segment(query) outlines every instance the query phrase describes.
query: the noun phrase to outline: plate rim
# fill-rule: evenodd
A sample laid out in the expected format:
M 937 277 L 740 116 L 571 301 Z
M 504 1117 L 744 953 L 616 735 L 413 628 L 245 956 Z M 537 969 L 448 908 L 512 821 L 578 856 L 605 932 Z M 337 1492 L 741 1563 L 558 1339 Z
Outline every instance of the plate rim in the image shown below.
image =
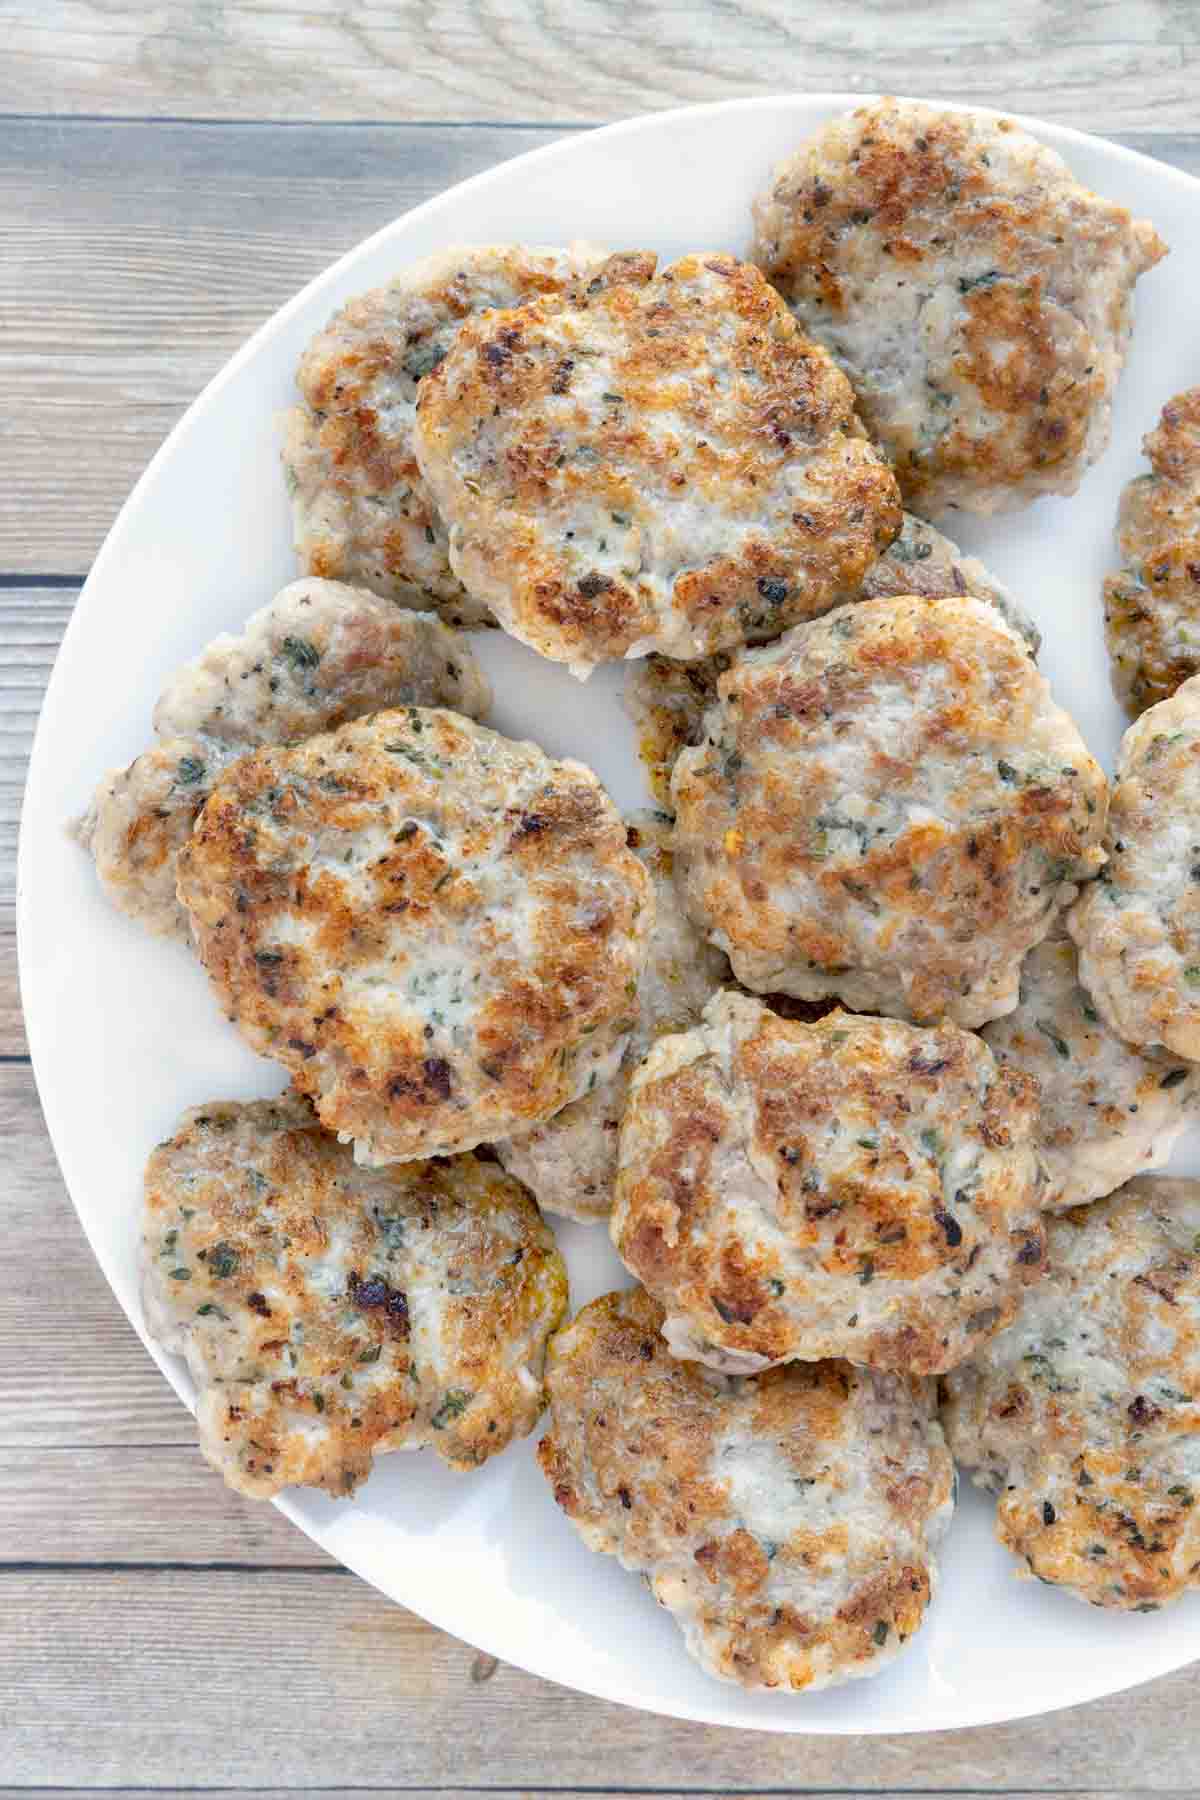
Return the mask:
M 400 226 L 419 223 L 450 199 L 511 177 L 512 171 L 570 155 L 575 145 L 591 139 L 618 140 L 661 129 L 666 121 L 798 107 L 848 111 L 880 100 L 882 94 L 792 90 L 639 112 L 606 124 L 562 131 L 548 142 L 487 166 L 385 222 L 319 271 L 261 323 L 201 388 L 151 457 L 113 519 L 81 587 L 46 686 L 31 749 L 22 799 L 17 858 L 16 927 L 18 977 L 30 1062 L 48 1136 L 80 1227 L 116 1302 L 176 1395 L 193 1411 L 173 1364 L 121 1299 L 65 1169 L 63 1117 L 44 1100 L 41 1070 L 48 1058 L 49 1013 L 35 997 L 39 981 L 25 954 L 34 900 L 30 877 L 33 854 L 28 800 L 46 758 L 59 675 L 90 589 L 118 556 L 122 525 L 137 509 L 161 466 L 263 345 L 327 285 L 335 286 L 343 272 L 378 246 Z M 1192 1665 L 1167 1657 L 1147 1672 L 1141 1665 L 1127 1681 L 1095 1691 L 1082 1682 L 1049 1701 L 980 1707 L 961 1719 L 874 1724 L 869 1717 L 809 1723 L 798 1710 L 735 1724 L 714 1720 L 701 1704 L 640 1700 L 618 1682 L 592 1672 L 586 1680 L 565 1682 L 535 1661 L 516 1662 L 484 1614 L 464 1640 L 459 1619 L 423 1599 L 420 1609 L 396 1597 L 343 1546 L 329 1547 L 333 1531 L 302 1520 L 287 1490 L 272 1502 L 293 1525 L 393 1604 L 403 1605 L 445 1633 L 564 1689 L 643 1712 L 733 1730 L 809 1736 L 905 1736 L 964 1730 L 1044 1716 L 1134 1689 Z M 1056 151 L 1099 147 L 1107 156 L 1152 170 L 1153 177 L 1200 199 L 1200 177 L 1106 136 L 1031 115 L 974 103 L 896 95 L 891 98 L 944 111 L 1010 120 Z

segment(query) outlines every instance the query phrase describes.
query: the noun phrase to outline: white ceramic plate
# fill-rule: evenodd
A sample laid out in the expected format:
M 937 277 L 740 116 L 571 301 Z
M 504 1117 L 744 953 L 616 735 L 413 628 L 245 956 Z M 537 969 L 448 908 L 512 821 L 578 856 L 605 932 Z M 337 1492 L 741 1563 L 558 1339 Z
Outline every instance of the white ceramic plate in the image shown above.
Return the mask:
M 672 253 L 748 245 L 750 200 L 774 164 L 823 118 L 858 102 L 849 95 L 737 101 L 647 117 L 561 142 L 503 165 L 422 206 L 354 250 L 283 308 L 208 387 L 152 462 L 115 524 L 81 597 L 52 675 L 33 754 L 21 842 L 19 912 L 22 985 L 37 1079 L 55 1149 L 87 1235 L 120 1303 L 141 1332 L 136 1262 L 142 1162 L 186 1106 L 219 1097 L 274 1093 L 284 1086 L 279 1069 L 249 1054 L 218 1014 L 200 970 L 183 948 L 148 940 L 103 902 L 87 858 L 63 836 L 62 821 L 82 810 L 101 771 L 134 756 L 149 741 L 151 708 L 163 677 L 220 630 L 235 628 L 295 573 L 276 433 L 301 348 L 340 303 L 420 256 L 452 242 L 587 239 Z M 812 1697 L 753 1695 L 710 1681 L 686 1657 L 675 1629 L 636 1578 L 584 1549 L 536 1471 L 531 1439 L 469 1478 L 452 1475 L 429 1455 L 387 1457 L 353 1503 L 296 1490 L 281 1506 L 314 1540 L 397 1601 L 502 1659 L 602 1697 L 697 1720 L 786 1732 L 865 1733 L 958 1727 L 1042 1712 L 1141 1682 L 1200 1656 L 1200 1594 L 1154 1617 L 1102 1615 L 1042 1586 L 1020 1581 L 990 1535 L 990 1507 L 966 1488 L 944 1557 L 941 1591 L 912 1649 L 883 1677 Z M 1139 287 L 1134 345 L 1115 410 L 1113 446 L 1072 501 L 1046 500 L 1008 523 L 949 526 L 1024 600 L 1046 634 L 1042 664 L 1094 751 L 1110 769 L 1122 724 L 1108 687 L 1099 602 L 1119 487 L 1139 466 L 1139 440 L 1168 396 L 1199 381 L 1200 183 L 1133 153 L 1067 130 L 1026 121 L 1090 185 L 1154 220 L 1173 255 Z M 497 691 L 496 725 L 592 763 L 622 806 L 646 803 L 629 723 L 619 707 L 623 670 L 606 669 L 587 685 L 494 633 L 477 641 Z M 576 1305 L 626 1280 L 601 1230 L 559 1224 Z M 184 1365 L 147 1345 L 179 1395 L 192 1397 Z M 1200 1174 L 1200 1134 L 1193 1135 L 1174 1167 Z

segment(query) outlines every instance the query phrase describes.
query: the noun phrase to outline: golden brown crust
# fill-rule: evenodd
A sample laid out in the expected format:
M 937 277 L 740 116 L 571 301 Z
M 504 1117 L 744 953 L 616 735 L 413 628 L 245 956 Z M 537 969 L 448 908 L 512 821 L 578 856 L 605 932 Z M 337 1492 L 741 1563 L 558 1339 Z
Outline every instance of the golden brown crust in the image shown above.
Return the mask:
M 603 253 L 582 245 L 563 250 L 513 245 L 453 246 L 411 266 L 386 285 L 350 299 L 313 340 L 300 360 L 296 379 L 303 403 L 287 416 L 283 461 L 294 508 L 296 547 L 302 566 L 311 575 L 355 581 L 403 605 L 439 609 L 447 623 L 469 627 L 493 622 L 487 610 L 467 594 L 448 564 L 446 527 L 417 466 L 411 435 L 419 385 L 445 354 L 463 320 L 482 310 L 517 306 L 542 295 L 563 293 L 598 266 Z
M 752 1687 L 793 1692 L 871 1673 L 892 1658 L 920 1624 L 935 1578 L 931 1547 L 944 1528 L 952 1503 L 952 1469 L 934 1423 L 927 1385 L 854 1369 L 843 1363 L 795 1364 L 735 1382 L 670 1357 L 661 1339 L 662 1309 L 639 1288 L 593 1301 L 553 1340 L 547 1370 L 552 1420 L 538 1457 L 557 1500 L 591 1548 L 617 1555 L 625 1567 L 643 1574 L 683 1629 L 688 1649 L 711 1675 Z
M 932 1032 L 837 1012 L 812 1025 L 781 1019 L 756 1002 L 727 992 L 709 1004 L 702 1027 L 658 1044 L 635 1076 L 622 1128 L 613 1238 L 625 1264 L 668 1309 L 667 1336 L 676 1352 L 736 1370 L 840 1354 L 875 1367 L 928 1374 L 950 1367 L 1013 1317 L 1025 1285 L 1041 1273 L 1038 1169 L 1032 1145 L 1037 1083 L 997 1064 L 980 1040 L 949 1025 Z
M 669 810 L 671 773 L 681 749 L 702 743 L 704 715 L 717 699 L 719 677 L 731 667 L 733 652 L 718 652 L 712 656 L 684 663 L 655 653 L 635 664 L 626 681 L 625 702 L 639 733 L 639 749 L 656 801 Z M 859 595 L 862 599 L 915 595 L 928 598 L 971 596 L 988 601 L 1024 639 L 1035 657 L 1040 646 L 1040 633 L 1023 609 L 990 575 L 978 559 L 964 555 L 955 544 L 923 520 L 905 512 L 900 533 L 864 576 Z
M 628 843 L 650 873 L 654 892 L 654 920 L 636 996 L 637 1019 L 620 1066 L 612 1076 L 529 1132 L 495 1144 L 502 1165 L 529 1187 L 542 1207 L 581 1220 L 606 1220 L 611 1210 L 617 1159 L 617 1139 L 632 1073 L 656 1037 L 696 1024 L 707 1000 L 728 976 L 728 961 L 701 938 L 685 917 L 674 888 L 669 824 L 661 814 L 636 814 L 627 827 Z
M 867 423 L 893 457 L 903 495 L 923 511 L 954 504 L 988 513 L 1046 492 L 1070 492 L 1107 441 L 1110 398 L 1123 357 L 1133 283 L 1166 252 L 1150 225 L 1082 187 L 1059 157 L 1007 120 L 886 99 L 832 120 L 775 172 L 770 188 L 756 204 L 756 257 L 810 331 L 831 348 L 855 385 Z
M 491 707 L 490 687 L 464 640 L 428 615 L 405 611 L 361 588 L 303 578 L 286 586 L 236 634 L 221 634 L 169 678 L 153 710 L 157 743 L 127 767 L 107 774 L 73 833 L 94 858 L 99 878 L 113 904 L 154 933 L 188 938 L 188 920 L 176 896 L 177 856 L 222 767 L 245 749 L 265 743 L 291 743 L 383 708 L 415 703 L 444 706 L 477 718 Z
M 354 1166 L 350 1153 L 320 1128 L 306 1103 L 289 1094 L 277 1101 L 211 1103 L 186 1115 L 175 1135 L 157 1147 L 146 1166 L 143 1232 L 144 1293 L 149 1327 L 165 1347 L 185 1354 L 199 1389 L 198 1418 L 203 1451 L 234 1488 L 264 1498 L 295 1482 L 347 1495 L 367 1476 L 376 1453 L 431 1445 L 454 1469 L 471 1469 L 532 1429 L 542 1406 L 541 1375 L 544 1345 L 566 1304 L 566 1275 L 552 1238 L 525 1191 L 493 1165 L 469 1156 L 372 1172 Z
M 849 1006 L 930 1021 L 945 1016 L 974 1027 L 1015 1004 L 1019 958 L 1048 931 L 1056 905 L 1073 897 L 1072 883 L 1100 866 L 1105 797 L 1104 778 L 1016 637 L 985 604 L 969 598 L 927 600 L 914 596 L 865 601 L 788 633 L 776 645 L 740 655 L 718 684 L 719 700 L 705 720 L 706 742 L 679 754 L 672 778 L 681 887 L 690 914 L 729 955 L 738 980 L 758 991 L 783 990 L 809 999 L 837 993 Z
M 383 1162 L 473 1146 L 550 1115 L 620 1056 L 654 905 L 647 874 L 625 843 L 625 828 L 592 772 L 437 709 L 410 708 L 376 715 L 290 749 L 268 748 L 240 760 L 217 785 L 180 860 L 179 895 L 191 914 L 197 946 L 221 1001 L 252 1046 L 288 1067 L 329 1128 L 355 1139 L 365 1160 Z
M 999 1493 L 996 1534 L 1036 1578 L 1061 1585 L 1095 1606 L 1151 1612 L 1198 1584 L 1200 1576 L 1200 1491 L 1195 1450 L 1200 1424 L 1200 1267 L 1196 1252 L 1200 1213 L 1200 1182 L 1141 1176 L 1107 1199 L 1060 1214 L 1049 1222 L 1047 1280 L 1029 1293 L 1014 1325 L 946 1379 L 946 1428 L 954 1454 L 981 1485 Z
M 1164 406 L 1158 427 L 1143 440 L 1154 473 L 1137 477 L 1123 490 L 1117 541 L 1125 567 L 1104 583 L 1105 626 L 1116 693 L 1132 716 L 1170 696 L 1200 668 L 1200 387 L 1179 394 Z
M 767 634 L 827 608 L 849 592 L 900 525 L 892 476 L 862 436 L 848 386 L 823 351 L 805 340 L 759 272 L 725 255 L 689 255 L 652 278 L 646 268 L 588 290 L 571 305 L 554 299 L 468 321 L 441 366 L 423 384 L 418 405 L 417 450 L 422 470 L 452 528 L 452 561 L 471 591 L 489 601 L 505 627 L 543 653 L 584 672 L 597 663 L 658 648 L 687 658 Z

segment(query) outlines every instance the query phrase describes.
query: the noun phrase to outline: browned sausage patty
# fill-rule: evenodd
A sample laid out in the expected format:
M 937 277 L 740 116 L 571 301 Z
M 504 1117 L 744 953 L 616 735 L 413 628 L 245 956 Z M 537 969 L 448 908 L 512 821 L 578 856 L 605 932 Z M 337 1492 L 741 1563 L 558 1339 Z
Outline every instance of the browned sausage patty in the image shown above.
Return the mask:
M 949 1024 L 933 1030 L 835 1012 L 813 1024 L 784 1020 L 750 997 L 726 991 L 713 998 L 697 1028 L 660 1039 L 635 1074 L 621 1130 L 612 1237 L 624 1262 L 666 1309 L 665 1335 L 674 1352 L 738 1374 L 789 1360 L 841 1356 L 879 1368 L 926 1375 L 952 1366 L 1014 1315 L 1024 1286 L 1042 1270 L 1041 1177 L 1033 1144 L 1037 1084 L 998 1065 L 982 1040 Z
M 471 592 L 490 606 L 507 631 L 583 676 L 598 663 L 657 650 L 686 659 L 766 636 L 847 598 L 901 523 L 894 480 L 857 421 L 849 386 L 824 351 L 807 340 L 758 271 L 726 255 L 690 255 L 654 275 L 652 257 L 622 281 L 594 280 L 571 300 L 550 299 L 469 320 L 419 394 L 415 442 L 421 470 L 451 528 L 450 562 Z
M 893 1660 L 921 1623 L 936 1583 L 934 1551 L 953 1513 L 953 1470 L 936 1421 L 931 1383 L 855 1369 L 845 1363 L 792 1364 L 758 1376 L 734 1379 L 671 1358 L 660 1336 L 662 1309 L 638 1289 L 596 1299 L 553 1339 L 547 1366 L 551 1421 L 538 1455 L 555 1497 L 590 1549 L 616 1556 L 625 1568 L 642 1575 L 681 1628 L 687 1650 L 710 1675 L 754 1689 L 812 1690 L 878 1672 Z
M 380 1163 L 465 1149 L 544 1119 L 615 1069 L 636 1016 L 636 989 L 654 913 L 649 876 L 626 844 L 624 825 L 593 773 L 443 710 L 410 708 L 380 713 L 293 747 L 263 749 L 238 761 L 219 779 L 180 858 L 179 891 L 217 996 L 253 1048 L 287 1066 L 328 1127 L 354 1142 L 359 1160 Z
M 217 1102 L 191 1110 L 147 1162 L 143 1227 L 143 1294 L 148 1328 L 164 1347 L 185 1356 L 198 1388 L 197 1419 L 203 1453 L 237 1491 L 263 1499 L 296 1482 L 347 1495 L 368 1475 L 376 1454 L 429 1445 L 454 1469 L 471 1469 L 532 1429 L 543 1406 L 542 1370 L 545 1345 L 566 1304 L 566 1271 L 535 1205 L 517 1183 L 473 1156 L 366 1171 L 318 1123 L 306 1102 L 288 1094 L 277 1101 Z

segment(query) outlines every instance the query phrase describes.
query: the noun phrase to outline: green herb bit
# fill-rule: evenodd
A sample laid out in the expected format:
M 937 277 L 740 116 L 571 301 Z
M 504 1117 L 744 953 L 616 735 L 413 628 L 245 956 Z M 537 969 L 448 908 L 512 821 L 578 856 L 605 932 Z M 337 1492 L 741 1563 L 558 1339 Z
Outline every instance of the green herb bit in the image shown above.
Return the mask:
M 1071 1053 L 1065 1040 L 1052 1024 L 1043 1020 L 1039 1020 L 1035 1022 L 1037 1029 L 1052 1045 L 1061 1058 L 1069 1060 Z
M 415 347 L 404 359 L 402 366 L 405 372 L 412 380 L 417 381 L 429 374 L 439 366 L 447 353 L 445 349 L 434 344 Z
M 320 663 L 320 654 L 312 643 L 304 638 L 289 635 L 284 637 L 281 648 L 283 655 L 296 670 L 314 670 Z
M 182 786 L 189 786 L 196 785 L 204 778 L 206 771 L 206 764 L 193 756 L 183 756 L 177 767 L 176 784 Z
M 466 1409 L 473 1397 L 472 1392 L 462 1389 L 451 1389 L 446 1392 L 440 1405 L 431 1420 L 432 1427 L 437 1430 L 442 1430 L 453 1420 L 459 1417 Z
M 873 916 L 878 916 L 881 909 L 866 883 L 855 880 L 849 876 L 842 876 L 841 884 L 845 890 L 864 907 L 867 912 Z
M 219 1279 L 226 1279 L 236 1271 L 239 1263 L 239 1253 L 230 1245 L 222 1240 L 209 1252 L 207 1262 L 209 1273 Z
M 186 1281 L 190 1280 L 190 1269 L 181 1266 L 175 1268 L 170 1271 L 170 1278 L 179 1281 Z
M 890 1633 L 890 1624 L 884 1620 L 880 1620 L 875 1623 L 872 1633 L 872 1637 L 876 1646 L 881 1647 L 886 1643 Z
M 377 1343 L 361 1353 L 356 1360 L 361 1365 L 371 1365 L 379 1362 L 382 1352 L 382 1344 Z
M 1001 271 L 992 269 L 986 272 L 976 276 L 958 278 L 958 289 L 961 294 L 965 294 L 977 288 L 991 286 L 1001 278 Z
M 197 1316 L 202 1317 L 215 1316 L 228 1323 L 228 1316 L 219 1305 L 208 1300 L 198 1308 Z
M 1002 782 L 1011 785 L 1016 784 L 1019 780 L 1019 774 L 1016 768 L 1004 759 L 1000 759 L 997 764 L 997 773 Z

